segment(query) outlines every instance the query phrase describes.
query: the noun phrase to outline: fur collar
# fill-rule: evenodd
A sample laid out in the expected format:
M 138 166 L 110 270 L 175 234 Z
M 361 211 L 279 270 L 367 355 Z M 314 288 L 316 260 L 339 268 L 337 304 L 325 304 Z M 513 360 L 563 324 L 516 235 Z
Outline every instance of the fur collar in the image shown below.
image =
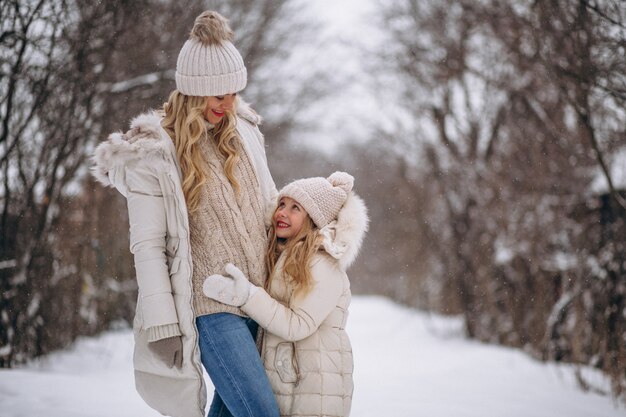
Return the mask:
M 240 98 L 237 107 L 237 113 L 239 117 L 244 119 L 254 125 L 260 125 L 262 122 L 262 117 L 255 112 L 250 106 L 247 102 Z
M 355 260 L 360 248 L 369 224 L 369 220 L 366 207 L 362 199 L 352 192 L 351 192 L 343 207 L 340 211 L 336 220 L 330 223 L 319 231 L 323 237 L 323 247 L 327 253 L 338 261 L 342 269 L 347 269 Z
M 91 171 L 96 180 L 106 186 L 113 186 L 107 173 L 116 166 L 125 165 L 135 159 L 147 159 L 154 163 L 161 163 L 175 160 L 175 149 L 173 143 L 160 124 L 163 114 L 159 109 L 139 115 L 131 121 L 130 130 L 125 133 L 117 132 L 110 134 L 106 140 L 97 146 L 92 157 L 93 164 Z M 237 114 L 240 118 L 254 125 L 260 124 L 262 119 L 247 103 L 240 99 L 237 109 Z
M 148 159 L 155 162 L 166 161 L 174 146 L 160 124 L 162 113 L 158 111 L 153 111 L 141 115 L 132 120 L 129 131 L 125 133 L 117 132 L 110 134 L 106 140 L 97 146 L 92 157 L 93 165 L 91 169 L 93 176 L 101 183 L 106 186 L 113 186 L 107 174 L 115 167 L 125 165 L 134 160 L 141 159 Z

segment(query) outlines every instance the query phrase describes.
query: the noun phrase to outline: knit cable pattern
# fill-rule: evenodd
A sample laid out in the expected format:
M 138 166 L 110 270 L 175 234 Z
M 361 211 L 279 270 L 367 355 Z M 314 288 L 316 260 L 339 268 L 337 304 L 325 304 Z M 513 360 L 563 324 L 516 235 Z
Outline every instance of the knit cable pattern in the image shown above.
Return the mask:
M 263 216 L 264 206 L 257 178 L 251 161 L 240 141 L 236 143 L 240 157 L 234 172 L 241 188 L 237 195 L 224 173 L 225 158 L 220 154 L 210 132 L 199 146 L 208 171 L 207 180 L 200 193 L 199 209 L 190 215 L 190 236 L 193 266 L 193 293 L 196 316 L 224 312 L 246 316 L 239 308 L 225 305 L 203 296 L 202 287 L 205 277 L 214 274 L 224 274 L 224 266 L 230 262 L 240 268 L 253 284 L 262 287 L 266 278 L 266 269 L 264 261 L 267 239 Z

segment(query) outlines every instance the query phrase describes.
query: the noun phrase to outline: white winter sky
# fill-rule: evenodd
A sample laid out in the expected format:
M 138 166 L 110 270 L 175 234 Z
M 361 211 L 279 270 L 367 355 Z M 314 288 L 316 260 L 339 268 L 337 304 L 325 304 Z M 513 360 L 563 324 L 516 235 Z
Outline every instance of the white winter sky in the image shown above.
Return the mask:
M 372 79 L 368 76 L 364 63 L 366 51 L 373 50 L 380 41 L 382 34 L 371 17 L 376 5 L 376 0 L 318 0 L 306 3 L 306 10 L 314 20 L 324 22 L 325 28 L 320 35 L 317 60 L 330 68 L 336 79 L 346 80 L 328 96 L 310 109 L 310 118 L 315 120 L 317 131 L 309 133 L 315 137 L 303 137 L 302 132 L 298 132 L 298 140 L 302 143 L 310 144 L 327 152 L 332 152 L 337 144 L 349 141 L 363 141 L 369 139 L 366 135 L 365 123 L 384 123 L 385 115 L 390 113 L 390 107 L 380 102 L 380 96 L 372 86 Z

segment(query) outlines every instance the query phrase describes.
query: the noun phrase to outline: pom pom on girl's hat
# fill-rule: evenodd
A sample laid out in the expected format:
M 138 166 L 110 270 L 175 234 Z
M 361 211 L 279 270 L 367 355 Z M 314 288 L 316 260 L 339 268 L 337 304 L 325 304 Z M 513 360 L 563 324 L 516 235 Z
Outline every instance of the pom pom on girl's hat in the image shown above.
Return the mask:
M 278 198 L 289 197 L 298 202 L 307 212 L 317 227 L 322 228 L 335 219 L 348 197 L 353 187 L 354 179 L 350 174 L 337 171 L 327 178 L 317 177 L 297 180 L 285 186 L 280 192 Z
M 205 11 L 197 17 L 189 38 L 182 47 L 178 57 L 175 76 L 177 89 L 183 94 L 191 96 L 219 96 L 235 93 L 243 89 L 247 83 L 247 71 L 242 57 L 232 43 L 233 33 L 229 25 L 228 20 L 215 11 Z

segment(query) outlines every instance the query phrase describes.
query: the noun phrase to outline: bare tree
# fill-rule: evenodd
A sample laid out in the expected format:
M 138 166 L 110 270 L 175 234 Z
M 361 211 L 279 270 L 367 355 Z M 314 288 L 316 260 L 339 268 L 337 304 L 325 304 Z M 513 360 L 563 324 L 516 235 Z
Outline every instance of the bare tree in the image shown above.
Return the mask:
M 625 317 L 605 311 L 624 311 L 623 247 L 624 201 L 609 172 L 610 153 L 626 146 L 624 54 L 619 53 L 625 40 L 623 4 L 611 1 L 510 2 L 506 1 L 428 2 L 406 0 L 383 7 L 384 24 L 391 38 L 382 54 L 406 87 L 401 99 L 409 117 L 416 121 L 415 135 L 404 135 L 410 148 L 418 140 L 422 164 L 428 167 L 422 181 L 433 181 L 437 188 L 431 196 L 435 210 L 424 214 L 436 240 L 430 247 L 440 266 L 433 270 L 433 280 L 443 282 L 442 311 L 463 311 L 469 336 L 524 347 L 541 357 L 594 364 L 612 375 L 616 394 L 624 387 L 625 368 L 618 362 L 624 350 L 617 341 L 625 332 Z M 591 185 L 599 172 L 607 182 L 609 201 L 592 193 Z M 590 275 L 607 277 L 601 282 L 588 280 Z M 574 331 L 564 327 L 564 322 L 577 324 Z
M 205 8 L 213 8 L 230 17 L 248 68 L 251 88 L 243 94 L 262 115 L 273 99 L 286 99 L 279 111 L 270 111 L 265 132 L 271 139 L 282 140 L 295 125 L 292 105 L 304 105 L 315 97 L 299 93 L 313 86 L 304 83 L 302 89 L 270 81 L 271 67 L 289 58 L 289 52 L 309 25 L 297 17 L 294 1 L 220 1 L 166 2 L 152 0 L 89 2 L 35 0 L 29 1 L 4 1 L 0 3 L 0 184 L 0 366 L 9 367 L 27 359 L 67 345 L 78 335 L 97 333 L 119 321 L 126 322 L 132 319 L 136 289 L 128 246 L 128 228 L 124 202 L 114 191 L 102 189 L 87 178 L 90 153 L 97 142 L 112 131 L 123 129 L 134 115 L 152 108 L 159 108 L 173 88 L 177 55 L 196 16 Z
M 82 320 L 76 313 L 65 318 L 70 325 L 56 328 L 51 326 L 55 311 L 46 311 L 50 301 L 70 287 L 73 294 L 80 294 L 80 281 L 63 282 L 65 267 L 73 265 L 71 259 L 59 259 L 59 245 L 53 232 L 55 220 L 63 215 L 62 198 L 76 183 L 77 175 L 87 159 L 86 145 L 98 130 L 97 119 L 93 116 L 99 112 L 100 98 L 96 87 L 109 69 L 109 48 L 115 48 L 117 36 L 130 26 L 128 18 L 143 6 L 142 2 L 111 4 L 102 3 L 92 4 L 42 0 L 27 2 L 2 2 L 2 94 L 0 144 L 0 169 L 2 173 L 0 233 L 0 258 L 6 267 L 2 269 L 2 291 L 0 343 L 3 347 L 0 366 L 9 366 L 26 358 L 64 345 L 74 337 L 74 330 Z

